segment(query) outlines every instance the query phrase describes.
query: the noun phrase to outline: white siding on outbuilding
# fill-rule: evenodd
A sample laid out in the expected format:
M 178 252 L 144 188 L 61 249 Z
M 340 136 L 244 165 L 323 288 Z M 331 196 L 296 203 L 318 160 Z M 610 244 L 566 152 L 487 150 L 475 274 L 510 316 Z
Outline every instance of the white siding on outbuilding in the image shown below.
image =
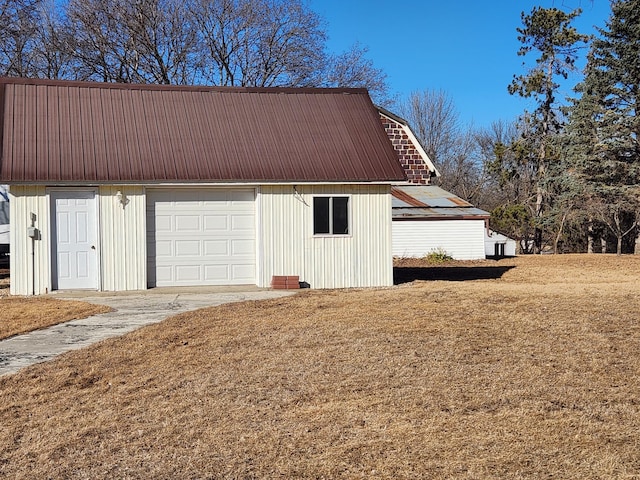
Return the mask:
M 11 227 L 10 236 L 10 273 L 11 277 L 10 290 L 11 294 L 18 295 L 44 294 L 50 291 L 50 218 L 49 199 L 43 186 L 14 186 L 9 189 Z M 27 229 L 32 226 L 32 213 L 35 217 L 33 224 L 40 232 L 40 236 L 33 241 L 27 235 Z
M 298 275 L 301 281 L 307 282 L 311 288 L 336 288 L 392 285 L 393 281 L 391 246 L 391 206 L 390 187 L 386 185 L 326 185 L 322 186 L 300 185 L 262 186 L 259 191 L 257 207 L 260 213 L 259 228 L 262 233 L 259 240 L 259 287 L 269 287 L 272 275 Z M 349 236 L 313 235 L 313 199 L 315 195 L 349 196 Z
M 270 287 L 272 275 L 297 275 L 312 288 L 336 288 L 386 286 L 393 284 L 391 220 L 391 198 L 389 185 L 337 185 L 276 185 L 255 187 L 255 259 L 255 281 L 259 287 Z M 144 186 L 123 185 L 86 188 L 69 187 L 68 191 L 88 190 L 96 192 L 98 238 L 95 246 L 99 259 L 99 274 L 98 289 L 108 291 L 141 290 L 147 288 L 147 191 Z M 52 290 L 52 267 L 51 198 L 54 191 L 59 198 L 66 188 L 50 189 L 44 186 L 10 186 L 11 242 L 11 293 L 19 295 L 44 294 Z M 349 235 L 313 235 L 313 200 L 314 196 L 348 196 Z M 31 213 L 35 214 L 35 225 L 40 235 L 35 241 L 35 278 L 32 272 L 31 240 L 26 233 L 31 224 Z M 206 187 L 209 192 L 224 191 L 219 186 Z
M 145 208 L 144 188 L 140 186 L 104 186 L 97 189 L 99 237 L 96 247 L 99 255 L 99 289 L 109 291 L 137 290 L 146 288 Z M 10 215 L 12 220 L 10 265 L 11 273 L 11 293 L 16 295 L 44 294 L 52 290 L 52 242 L 50 192 L 45 186 L 10 186 Z M 31 226 L 31 213 L 35 214 L 35 226 L 39 232 L 39 236 L 35 241 L 35 286 L 33 280 L 32 257 L 31 253 L 32 241 L 26 234 L 27 228 Z M 121 197 L 126 202 L 125 207 L 120 201 Z M 66 189 L 56 189 L 55 192 L 62 192 Z M 68 191 L 74 191 L 74 187 L 69 187 Z M 123 195 L 118 198 L 118 191 Z
M 145 190 L 143 186 L 101 186 L 99 191 L 100 242 L 101 276 L 101 289 L 108 291 L 142 290 L 147 288 L 146 279 Z
M 487 257 L 497 256 L 497 251 L 501 253 L 502 256 L 510 257 L 516 255 L 516 241 L 497 232 L 489 230 L 485 235 L 485 253 Z M 496 245 L 502 245 L 497 248 Z
M 393 239 L 393 257 L 423 257 L 431 252 L 440 250 L 445 252 L 456 260 L 476 260 L 485 258 L 484 244 L 485 228 L 485 223 L 483 219 L 467 219 L 463 220 L 413 220 L 393 221 L 392 229 Z

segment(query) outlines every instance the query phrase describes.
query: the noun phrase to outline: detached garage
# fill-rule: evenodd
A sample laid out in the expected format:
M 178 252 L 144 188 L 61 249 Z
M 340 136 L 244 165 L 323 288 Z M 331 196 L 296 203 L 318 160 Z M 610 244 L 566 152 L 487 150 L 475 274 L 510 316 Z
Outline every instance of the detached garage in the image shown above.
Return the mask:
M 307 89 L 192 87 L 109 84 L 0 78 L 0 105 L 3 124 L 0 182 L 9 185 L 11 229 L 11 294 L 43 294 L 55 289 L 136 290 L 162 286 L 245 285 L 269 287 L 274 276 L 295 276 L 315 289 L 392 285 L 391 220 L 391 184 L 407 180 L 397 154 L 365 89 Z

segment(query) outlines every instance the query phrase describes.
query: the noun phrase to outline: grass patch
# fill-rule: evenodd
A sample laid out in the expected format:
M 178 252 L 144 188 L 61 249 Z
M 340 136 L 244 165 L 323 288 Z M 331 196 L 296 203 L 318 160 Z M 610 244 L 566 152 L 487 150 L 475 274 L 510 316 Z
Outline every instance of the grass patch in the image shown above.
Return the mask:
M 0 475 L 9 478 L 599 478 L 634 478 L 640 470 L 640 312 L 640 257 L 562 255 L 525 257 L 483 263 L 504 269 L 499 276 L 463 281 L 415 281 L 390 288 L 337 291 L 309 291 L 283 299 L 227 305 L 182 314 L 163 322 L 0 378 Z
M 85 302 L 66 300 L 62 300 L 44 297 L 17 297 L 1 296 L 0 301 L 0 340 L 16 335 L 25 333 L 69 321 L 111 311 L 111 307 L 90 304 Z
M 454 259 L 442 248 L 438 248 L 433 250 L 424 257 L 424 260 L 429 263 L 440 264 L 449 262 Z

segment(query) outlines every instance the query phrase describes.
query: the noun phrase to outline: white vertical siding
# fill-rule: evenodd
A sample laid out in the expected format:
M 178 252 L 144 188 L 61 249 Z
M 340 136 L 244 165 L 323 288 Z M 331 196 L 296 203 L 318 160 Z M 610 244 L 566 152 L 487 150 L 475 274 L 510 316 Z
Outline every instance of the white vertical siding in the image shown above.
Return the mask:
M 393 222 L 393 256 L 400 257 L 422 257 L 433 251 L 441 249 L 456 260 L 476 260 L 485 258 L 484 240 L 485 232 L 485 224 L 483 219 L 478 220 L 450 220 L 412 221 L 406 220 Z
M 262 186 L 259 191 L 256 206 L 259 211 L 257 224 L 258 250 L 258 285 L 262 287 L 270 287 L 271 275 L 299 275 L 301 280 L 306 279 L 305 260 L 305 216 L 309 216 L 310 200 L 303 195 L 294 196 L 293 186 L 288 185 L 283 186 Z M 298 192 L 303 191 L 304 187 L 298 187 Z
M 393 281 L 391 246 L 391 206 L 390 187 L 385 185 L 333 186 L 297 186 L 297 193 L 291 185 L 281 186 L 265 186 L 260 189 L 258 207 L 261 213 L 259 223 L 260 233 L 259 256 L 259 286 L 269 287 L 272 275 L 297 275 L 313 288 L 341 288 L 391 285 Z M 313 236 L 313 195 L 348 195 L 350 199 L 350 236 Z
M 504 252 L 503 252 L 505 256 L 516 256 L 516 241 L 501 234 L 496 232 L 490 231 L 490 233 L 485 232 L 485 252 L 486 256 L 495 256 L 495 244 L 503 244 Z
M 140 186 L 125 186 L 119 187 L 105 186 L 98 189 L 99 219 L 100 285 L 100 289 L 113 291 L 146 289 L 146 245 L 145 222 L 145 201 L 144 188 Z M 50 254 L 52 246 L 49 197 L 44 186 L 11 186 L 10 191 L 11 243 L 11 293 L 17 295 L 29 295 L 34 291 L 31 250 L 31 240 L 27 235 L 27 229 L 31 224 L 31 213 L 36 213 L 36 226 L 40 232 L 40 238 L 35 241 L 35 260 L 36 264 L 35 287 L 35 294 L 43 294 L 51 291 L 51 261 Z M 128 202 L 124 210 L 116 197 L 118 190 L 123 193 Z
M 257 205 L 258 251 L 258 285 L 264 287 L 270 286 L 272 275 L 299 275 L 301 281 L 307 281 L 312 288 L 334 288 L 392 285 L 391 206 L 390 187 L 385 185 L 335 186 L 297 186 L 297 195 L 291 185 L 281 186 L 264 186 L 259 189 Z M 146 289 L 146 200 L 144 186 L 101 186 L 97 195 L 98 209 L 100 268 L 100 289 L 110 291 Z M 10 191 L 11 241 L 11 293 L 20 295 L 43 294 L 51 291 L 51 246 L 49 197 L 44 186 L 11 186 Z M 350 199 L 350 236 L 313 236 L 313 195 L 348 195 Z M 31 224 L 31 213 L 36 214 L 36 224 L 41 236 L 35 243 L 35 282 L 32 273 L 31 240 L 27 235 L 27 229 Z M 117 197 L 119 190 L 128 202 L 123 209 Z
M 44 294 L 51 290 L 50 248 L 51 244 L 50 231 L 50 211 L 48 199 L 44 186 L 11 186 L 9 190 L 11 227 L 10 234 L 10 247 L 11 251 L 10 260 L 11 281 L 10 290 L 11 294 L 18 295 Z M 31 213 L 36 215 L 35 227 L 40 231 L 40 236 L 34 243 L 34 255 L 32 258 L 32 240 L 27 235 L 27 228 L 31 226 Z M 35 270 L 33 266 L 33 258 L 35 262 Z
M 108 291 L 118 291 L 146 289 L 146 204 L 144 186 L 104 186 L 99 188 L 100 240 L 101 276 L 101 289 Z M 120 191 L 126 203 L 124 209 L 117 196 Z

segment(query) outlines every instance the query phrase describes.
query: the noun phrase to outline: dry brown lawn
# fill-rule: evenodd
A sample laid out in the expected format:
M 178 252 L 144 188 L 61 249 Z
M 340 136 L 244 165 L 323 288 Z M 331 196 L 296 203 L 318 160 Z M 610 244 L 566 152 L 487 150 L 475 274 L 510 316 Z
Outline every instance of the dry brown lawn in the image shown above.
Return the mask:
M 111 311 L 110 307 L 82 302 L 56 299 L 48 297 L 10 297 L 5 295 L 0 297 L 0 340 L 16 335 L 47 327 L 71 320 L 85 318 L 89 316 Z
M 90 304 L 85 302 L 61 300 L 48 297 L 9 297 L 10 278 L 9 269 L 0 269 L 0 340 L 8 338 L 12 336 L 29 332 L 68 321 L 111 311 L 110 307 Z
M 0 297 L 0 340 L 19 334 L 25 333 L 72 320 L 85 318 L 89 316 L 111 311 L 110 307 L 77 301 L 55 299 L 47 297 Z
M 284 299 L 227 305 L 184 314 L 133 333 L 0 378 L 0 475 L 9 478 L 152 478 L 163 479 L 244 478 L 464 478 L 640 478 L 640 257 L 563 255 L 530 257 L 439 267 L 434 275 L 413 265 L 398 270 L 401 281 L 434 276 L 440 280 L 414 281 L 386 289 L 338 291 L 309 291 Z

